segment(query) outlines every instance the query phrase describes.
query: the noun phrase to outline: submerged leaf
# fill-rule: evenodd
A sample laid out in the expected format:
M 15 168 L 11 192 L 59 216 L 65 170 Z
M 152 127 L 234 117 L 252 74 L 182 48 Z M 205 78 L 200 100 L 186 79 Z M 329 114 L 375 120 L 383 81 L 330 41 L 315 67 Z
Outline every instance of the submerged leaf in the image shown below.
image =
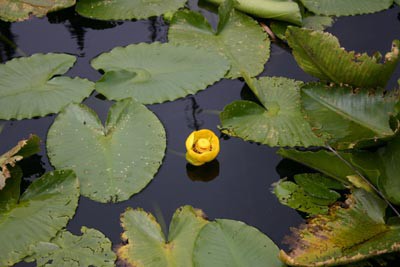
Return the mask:
M 255 266 L 282 267 L 285 265 L 278 259 L 279 249 L 268 237 L 255 228 L 247 225 L 242 222 L 223 219 L 219 219 L 206 225 L 200 232 L 195 244 L 193 259 L 194 266 L 199 267 L 232 267 Z
M 107 0 L 79 0 L 76 6 L 76 10 L 80 15 L 94 19 L 105 20 L 119 20 L 142 19 L 146 19 L 150 17 L 157 16 L 170 12 L 174 12 L 180 8 L 184 7 L 187 0 L 150 0 L 152 1 L 144 0 L 115 0 L 111 1 Z
M 0 19 L 2 20 L 14 22 L 15 21 L 20 21 L 28 19 L 32 15 L 39 17 L 43 17 L 49 12 L 55 11 L 61 9 L 73 6 L 76 1 L 74 0 L 32 0 L 28 1 L 20 0 L 2 0 L 0 3 Z
M 236 78 L 241 77 L 243 72 L 248 73 L 252 78 L 263 71 L 264 65 L 269 57 L 269 51 L 270 43 L 268 38 L 256 21 L 246 15 L 234 10 L 232 10 L 228 20 L 224 24 L 223 28 L 218 29 L 218 34 L 213 30 L 211 26 L 203 16 L 199 13 L 187 10 L 183 10 L 176 13 L 173 18 L 170 25 L 168 37 L 170 42 L 174 44 L 182 44 L 202 48 L 216 52 L 226 57 L 232 66 L 227 76 L 229 78 Z M 220 13 L 220 19 L 227 16 L 225 13 L 223 17 Z M 224 9 L 220 9 L 221 12 L 228 12 Z
M 24 261 L 30 262 L 35 261 L 38 267 L 54 267 L 64 266 L 75 267 L 88 267 L 92 266 L 101 267 L 113 267 L 116 256 L 112 250 L 112 245 L 110 240 L 97 230 L 84 227 L 81 228 L 82 236 L 76 236 L 65 230 L 59 232 L 56 237 L 49 242 L 40 242 L 33 247 L 32 250 L 33 255 L 32 255 Z
M 305 7 L 314 13 L 323 15 L 344 16 L 363 14 L 372 13 L 387 9 L 393 4 L 393 0 L 363 0 L 362 2 L 358 0 L 301 0 L 301 1 Z
M 356 91 L 351 88 L 342 86 L 329 86 L 318 83 L 310 83 L 302 87 L 301 91 L 303 108 L 315 132 L 319 135 L 325 136 L 331 144 L 341 149 L 352 148 L 358 143 L 362 141 L 381 139 L 391 137 L 394 133 L 389 123 L 390 119 L 395 113 L 395 106 L 399 100 L 398 92 L 393 91 L 387 93 L 381 90 L 358 90 Z
M 78 181 L 73 171 L 67 170 L 60 170 L 48 173 L 33 182 L 23 194 L 17 203 L 10 209 L 6 212 L 0 212 L 0 237 L 6 242 L 0 242 L 0 266 L 8 266 L 16 263 L 30 254 L 30 248 L 40 242 L 47 242 L 56 235 L 56 233 L 64 227 L 74 214 L 78 203 L 79 193 L 79 188 Z M 0 194 L 4 194 L 4 189 Z
M 22 58 L 17 58 L 0 65 L 0 119 L 21 119 L 47 115 L 53 113 L 57 113 L 64 107 L 71 103 L 78 103 L 90 95 L 94 88 L 94 84 L 86 79 L 76 78 L 73 79 L 65 76 L 58 76 L 68 71 L 77 59 L 73 56 L 65 54 L 51 54 L 36 54 L 30 57 Z
M 57 168 L 71 168 L 76 172 L 80 182 L 82 195 L 100 202 L 117 202 L 126 200 L 143 189 L 153 178 L 161 164 L 165 152 L 166 144 L 165 131 L 161 123 L 155 115 L 143 105 L 131 99 L 126 99 L 114 104 L 110 109 L 105 128 L 94 111 L 83 105 L 72 104 L 59 114 L 49 131 L 47 142 L 48 155 L 52 164 Z
M 235 6 L 236 9 L 241 11 L 261 18 L 265 18 L 277 20 L 285 21 L 299 25 L 301 25 L 302 18 L 298 4 L 293 1 L 289 0 L 265 0 L 261 1 L 257 0 L 235 0 L 236 3 Z M 226 0 L 205 0 L 215 4 L 221 4 Z
M 14 167 L 17 162 L 23 159 L 39 152 L 40 148 L 40 141 L 39 137 L 35 135 L 31 135 L 28 139 L 19 141 L 17 145 L 4 154 L 0 156 L 0 190 L 2 190 L 5 186 L 7 179 L 11 177 L 10 172 L 8 168 L 9 166 Z
M 182 266 L 187 267 L 193 266 L 192 258 L 194 243 L 200 230 L 208 223 L 202 211 L 195 209 L 190 206 L 184 206 L 176 211 L 172 219 L 170 226 L 168 239 L 165 238 L 160 226 L 152 215 L 140 209 L 133 210 L 129 208 L 121 217 L 121 224 L 125 231 L 121 237 L 127 244 L 119 248 L 117 252 L 118 257 L 129 266 L 164 267 Z
M 380 148 L 375 152 L 355 152 L 352 158 L 352 163 L 358 168 L 369 170 L 371 174 L 368 177 L 382 192 L 391 202 L 397 205 L 400 205 L 400 168 L 399 164 L 400 158 L 400 137 L 396 136 L 394 139 L 388 142 L 387 146 Z
M 397 65 L 399 58 L 399 40 L 394 40 L 392 47 L 392 51 L 385 56 L 385 63 L 380 63 L 377 57 L 370 57 L 366 54 L 357 54 L 354 52 L 348 52 L 341 48 L 338 39 L 329 33 L 327 33 L 294 27 L 288 27 L 286 35 L 289 44 L 293 50 L 293 54 L 300 67 L 306 72 L 322 80 L 331 81 L 338 84 L 342 83 L 357 87 L 373 88 L 380 87 L 384 87 L 390 78 Z
M 245 140 L 253 141 L 272 146 L 301 146 L 305 147 L 314 146 L 320 146 L 324 144 L 323 140 L 314 135 L 308 122 L 305 120 L 300 108 L 300 93 L 299 88 L 302 83 L 296 81 L 280 77 L 266 77 L 252 81 L 254 89 L 259 100 L 263 106 L 261 106 L 253 102 L 240 100 L 232 103 L 226 106 L 220 116 L 223 132 L 229 135 L 239 137 Z
M 169 44 L 154 43 L 150 44 L 143 43 L 123 47 L 114 48 L 111 52 L 103 54 L 96 58 L 92 62 L 92 66 L 97 69 L 105 71 L 105 75 L 96 84 L 96 90 L 107 97 L 108 99 L 119 100 L 129 97 L 131 97 L 144 104 L 160 103 L 177 99 L 204 89 L 215 82 L 222 78 L 229 69 L 229 63 L 221 56 L 216 53 L 190 47 L 176 46 Z
M 288 254 L 282 251 L 280 255 L 282 260 L 287 264 L 293 266 L 328 266 L 344 264 L 358 261 L 382 254 L 394 252 L 400 250 L 400 225 L 396 224 L 385 224 L 384 216 L 385 216 L 386 203 L 372 194 L 360 189 L 356 189 L 347 199 L 343 206 L 339 203 L 331 207 L 328 215 L 319 215 L 309 220 L 306 225 L 296 230 L 291 238 L 287 240 L 291 247 L 291 251 Z

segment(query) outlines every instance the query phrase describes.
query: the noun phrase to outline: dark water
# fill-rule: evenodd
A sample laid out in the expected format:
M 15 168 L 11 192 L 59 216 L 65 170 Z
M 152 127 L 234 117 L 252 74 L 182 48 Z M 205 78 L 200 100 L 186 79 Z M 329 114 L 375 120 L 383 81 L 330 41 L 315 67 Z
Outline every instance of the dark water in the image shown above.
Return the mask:
M 283 237 L 289 233 L 289 228 L 300 224 L 303 220 L 297 212 L 278 203 L 271 191 L 271 184 L 277 181 L 280 176 L 291 172 L 298 165 L 283 160 L 275 154 L 276 149 L 246 142 L 235 138 L 221 139 L 221 152 L 215 165 L 209 172 L 218 176 L 214 179 L 207 177 L 193 178 L 193 170 L 187 168 L 185 159 L 180 154 L 185 153 L 184 142 L 191 131 L 200 128 L 208 128 L 218 132 L 219 119 L 215 112 L 222 110 L 225 105 L 249 94 L 243 82 L 238 80 L 224 80 L 195 95 L 163 104 L 148 106 L 156 114 L 164 125 L 168 139 L 168 148 L 163 164 L 153 181 L 140 193 L 129 200 L 118 204 L 99 204 L 81 196 L 77 212 L 67 229 L 79 235 L 81 226 L 95 228 L 103 232 L 115 245 L 119 245 L 122 229 L 119 223 L 119 215 L 128 207 L 140 207 L 161 217 L 168 223 L 173 213 L 178 207 L 188 204 L 201 209 L 211 218 L 226 218 L 240 220 L 261 230 L 280 246 Z M 166 41 L 167 27 L 160 19 L 120 22 L 100 22 L 81 18 L 71 9 L 50 15 L 46 18 L 11 24 L 0 24 L 1 33 L 9 40 L 0 39 L 0 57 L 4 61 L 15 57 L 37 53 L 62 52 L 78 56 L 77 64 L 66 74 L 70 76 L 77 76 L 96 81 L 101 75 L 90 67 L 89 61 L 96 56 L 115 47 L 141 42 Z M 340 18 L 329 31 L 338 36 L 344 48 L 371 53 L 379 51 L 383 54 L 390 49 L 392 39 L 400 38 L 399 8 L 395 7 L 387 11 L 370 15 Z M 6 124 L 0 136 L 0 152 L 4 151 L 32 133 L 39 135 L 43 141 L 42 150 L 39 155 L 23 162 L 25 177 L 33 179 L 52 169 L 47 157 L 44 143 L 48 129 L 56 116 L 48 116 L 40 119 L 0 122 Z M 273 44 L 270 59 L 262 75 L 287 77 L 305 81 L 312 79 L 299 68 L 288 50 Z M 104 121 L 111 103 L 94 94 L 84 103 L 94 109 Z M 398 68 L 388 87 L 396 86 L 400 72 Z M 207 14 L 215 24 L 215 16 Z M 18 266 L 35 266 L 20 263 Z M 193 0 L 190 5 L 196 7 Z

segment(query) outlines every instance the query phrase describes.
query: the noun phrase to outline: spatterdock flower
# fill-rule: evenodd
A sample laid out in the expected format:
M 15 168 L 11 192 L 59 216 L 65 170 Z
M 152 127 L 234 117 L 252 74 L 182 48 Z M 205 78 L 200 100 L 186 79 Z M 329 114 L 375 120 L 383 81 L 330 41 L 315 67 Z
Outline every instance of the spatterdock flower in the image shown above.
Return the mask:
M 220 150 L 219 139 L 213 132 L 207 129 L 203 129 L 201 130 L 192 132 L 189 136 L 186 141 L 186 150 L 187 148 L 186 158 L 189 163 L 193 165 L 198 166 L 202 165 L 215 159 L 218 154 Z

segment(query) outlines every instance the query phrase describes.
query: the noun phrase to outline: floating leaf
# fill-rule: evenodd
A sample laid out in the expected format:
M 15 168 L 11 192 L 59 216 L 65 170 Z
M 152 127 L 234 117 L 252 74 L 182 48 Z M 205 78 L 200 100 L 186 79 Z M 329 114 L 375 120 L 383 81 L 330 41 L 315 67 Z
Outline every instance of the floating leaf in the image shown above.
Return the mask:
M 327 28 L 332 26 L 334 22 L 334 20 L 333 18 L 328 16 L 308 15 L 303 20 L 303 24 L 301 25 L 305 28 L 309 29 L 322 31 L 326 29 Z
M 323 175 L 316 173 L 312 173 L 310 174 L 303 174 L 295 175 L 294 178 L 297 184 L 301 186 L 304 189 L 306 193 L 313 197 L 324 199 L 331 203 L 335 202 L 341 195 L 335 191 L 330 189 L 342 190 L 346 188 L 339 182 Z
M 301 1 L 305 7 L 314 13 L 323 15 L 344 16 L 372 13 L 387 9 L 393 4 L 393 0 L 364 0 L 361 2 L 358 0 L 301 0 Z
M 328 208 L 329 202 L 308 195 L 302 187 L 293 182 L 282 180 L 275 184 L 273 192 L 276 196 L 281 204 L 285 205 L 292 208 L 300 211 L 305 212 L 311 215 L 323 214 L 327 214 L 329 209 Z
M 81 194 L 98 202 L 117 202 L 126 200 L 143 189 L 153 178 L 159 167 L 164 156 L 166 145 L 165 131 L 161 123 L 156 116 L 143 105 L 131 99 L 126 99 L 114 104 L 110 109 L 105 128 L 94 111 L 83 105 L 72 104 L 60 113 L 51 127 L 48 134 L 47 144 L 48 154 L 53 165 L 57 168 L 71 168 L 76 172 L 81 184 Z
M 78 181 L 73 171 L 67 170 L 60 170 L 48 173 L 33 182 L 23 194 L 19 200 L 11 209 L 4 213 L 0 213 L 0 237 L 6 242 L 0 242 L 0 266 L 8 266 L 14 264 L 30 254 L 29 250 L 31 246 L 35 246 L 38 242 L 46 242 L 55 236 L 58 231 L 65 227 L 68 221 L 74 214 L 78 203 L 79 191 Z M 0 194 L 3 194 L 6 190 L 2 190 Z
M 187 0 L 153 0 L 149 1 L 143 0 L 115 0 L 111 1 L 107 0 L 79 0 L 76 6 L 76 10 L 80 15 L 91 18 L 102 20 L 120 20 L 141 19 L 145 19 L 150 17 L 157 16 L 170 12 L 174 12 L 180 8 L 184 7 Z
M 299 89 L 301 82 L 279 77 L 268 78 L 264 77 L 252 82 L 262 106 L 250 101 L 236 101 L 226 106 L 220 116 L 223 132 L 229 135 L 239 137 L 245 140 L 253 141 L 272 146 L 301 146 L 305 147 L 314 146 L 320 146 L 324 144 L 322 139 L 317 138 L 313 133 L 310 126 L 304 118 L 300 108 L 300 94 Z
M 88 267 L 93 266 L 100 267 L 115 266 L 114 263 L 116 256 L 112 250 L 112 245 L 110 240 L 97 230 L 83 227 L 81 229 L 82 236 L 76 236 L 69 232 L 64 230 L 59 232 L 56 237 L 49 242 L 40 242 L 33 247 L 32 250 L 33 255 L 32 255 L 24 261 L 31 262 L 35 260 L 38 267 L 44 266 L 49 267 L 69 266 L 72 267 Z
M 398 92 L 385 92 L 381 90 L 353 90 L 352 88 L 340 86 L 329 86 L 318 83 L 307 84 L 301 89 L 302 103 L 307 117 L 317 134 L 324 136 L 324 139 L 329 139 L 332 144 L 339 148 L 352 148 L 360 141 L 373 140 L 390 137 L 394 135 L 389 123 L 391 116 L 395 114 L 395 106 L 399 99 Z
M 159 103 L 170 100 L 171 101 L 189 94 L 193 94 L 222 78 L 229 69 L 229 63 L 221 56 L 216 53 L 197 49 L 192 47 L 176 46 L 169 44 L 152 43 L 152 44 L 141 43 L 124 47 L 114 48 L 111 52 L 103 54 L 93 60 L 92 65 L 94 68 L 104 70 L 105 74 L 96 85 L 96 90 L 107 97 L 108 99 L 119 100 L 124 98 L 131 97 L 142 103 L 146 104 Z
M 327 33 L 294 27 L 288 27 L 286 35 L 289 44 L 293 50 L 293 54 L 300 67 L 306 72 L 323 80 L 331 81 L 338 84 L 342 83 L 358 87 L 374 88 L 379 87 L 384 87 L 390 78 L 397 65 L 399 54 L 399 40 L 394 40 L 392 47 L 392 52 L 386 54 L 385 59 L 385 63 L 379 63 L 381 56 L 377 54 L 373 57 L 370 57 L 366 54 L 357 54 L 354 52 L 348 52 L 341 48 L 338 39 L 331 34 Z
M 298 4 L 290 0 L 265 0 L 261 1 L 255 0 L 235 0 L 236 3 L 235 6 L 236 9 L 241 11 L 261 18 L 265 18 L 277 20 L 285 21 L 299 25 L 301 25 L 302 18 Z M 215 4 L 222 4 L 225 0 L 205 0 Z
M 19 141 L 17 145 L 4 154 L 0 156 L 0 191 L 4 188 L 7 179 L 11 177 L 10 170 L 9 172 L 8 166 L 14 167 L 17 162 L 23 159 L 39 152 L 40 141 L 39 137 L 35 135 L 31 135 L 28 139 Z
M 15 21 L 20 21 L 28 19 L 32 15 L 39 17 L 43 17 L 49 12 L 55 11 L 61 9 L 73 6 L 75 4 L 75 0 L 31 0 L 27 1 L 21 0 L 2 0 L 0 3 L 0 19 L 2 20 L 14 22 Z
M 391 202 L 397 205 L 400 205 L 400 181 L 399 177 L 400 171 L 400 167 L 398 163 L 400 159 L 400 138 L 396 136 L 393 140 L 389 141 L 386 147 L 379 148 L 377 152 L 355 152 L 352 157 L 352 163 L 359 169 L 369 170 L 372 174 L 367 176 L 382 192 Z
M 170 42 L 174 44 L 180 44 L 203 48 L 208 50 L 215 51 L 224 56 L 228 59 L 231 65 L 230 71 L 227 75 L 228 78 L 236 78 L 241 77 L 243 72 L 248 73 L 252 78 L 263 71 L 265 62 L 268 60 L 270 43 L 267 36 L 257 22 L 250 17 L 234 10 L 231 11 L 230 16 L 223 28 L 219 29 L 218 35 L 203 16 L 199 13 L 187 10 L 183 10 L 176 13 L 173 18 L 170 25 L 168 37 Z M 220 20 L 223 12 L 227 11 L 220 7 Z
M 199 232 L 208 222 L 204 217 L 203 211 L 188 206 L 184 206 L 176 211 L 171 222 L 168 239 L 165 238 L 160 226 L 152 215 L 140 209 L 133 210 L 129 208 L 121 217 L 122 226 L 125 231 L 121 237 L 127 244 L 119 248 L 117 252 L 119 259 L 123 261 L 129 266 L 144 266 L 149 267 L 172 266 L 180 266 L 188 267 L 193 266 L 192 259 L 193 249 L 195 240 Z
M 400 5 L 400 0 L 394 0 L 394 2 L 398 5 Z
M 281 250 L 281 259 L 290 266 L 328 266 L 345 264 L 358 261 L 378 255 L 394 252 L 400 250 L 400 225 L 396 224 L 385 224 L 384 216 L 385 216 L 386 203 L 372 194 L 360 189 L 356 189 L 348 198 L 344 204 L 339 203 L 331 207 L 328 215 L 319 215 L 309 220 L 306 225 L 295 231 L 293 236 L 288 240 L 292 250 L 287 254 Z
M 74 56 L 63 54 L 36 54 L 30 57 L 22 58 L 17 58 L 0 65 L 0 106 L 2 107 L 0 111 L 0 119 L 21 119 L 47 115 L 51 113 L 57 113 L 64 107 L 72 102 L 79 103 L 93 91 L 94 84 L 86 79 L 72 78 L 57 75 L 64 74 L 74 63 L 76 59 Z
M 278 258 L 278 247 L 266 236 L 258 230 L 241 222 L 237 221 L 223 219 L 219 219 L 214 222 L 207 224 L 200 232 L 195 244 L 193 259 L 194 266 L 199 267 L 231 267 L 254 266 L 283 267 L 284 265 Z

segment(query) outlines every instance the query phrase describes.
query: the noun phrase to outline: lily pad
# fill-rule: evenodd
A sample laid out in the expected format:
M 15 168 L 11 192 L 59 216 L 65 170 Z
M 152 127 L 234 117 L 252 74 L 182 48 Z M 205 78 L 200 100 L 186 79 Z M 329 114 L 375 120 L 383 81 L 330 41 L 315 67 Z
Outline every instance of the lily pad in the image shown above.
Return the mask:
M 61 230 L 73 216 L 78 203 L 79 193 L 79 188 L 78 181 L 73 171 L 67 170 L 60 170 L 48 173 L 33 182 L 14 205 L 6 212 L 0 213 L 0 237 L 6 242 L 0 242 L 0 266 L 7 266 L 15 264 L 30 254 L 30 248 L 40 242 L 47 242 L 55 236 L 59 230 Z M 1 190 L 0 194 L 3 194 L 7 191 Z
M 235 8 L 240 11 L 262 18 L 272 19 L 277 20 L 289 22 L 294 24 L 301 25 L 302 21 L 302 17 L 300 11 L 300 9 L 297 3 L 290 0 L 265 0 L 261 1 L 257 0 L 235 0 Z M 226 0 L 205 0 L 215 4 L 221 4 Z
M 193 259 L 194 266 L 199 267 L 232 267 L 255 266 L 281 267 L 285 266 L 278 258 L 279 249 L 270 239 L 258 230 L 241 222 L 237 221 L 223 219 L 219 219 L 214 222 L 207 224 L 200 232 L 195 244 Z
M 184 206 L 176 211 L 172 219 L 170 226 L 168 240 L 163 234 L 160 226 L 152 215 L 140 209 L 133 210 L 129 208 L 121 217 L 121 223 L 125 231 L 122 235 L 122 238 L 127 244 L 119 248 L 117 252 L 119 258 L 129 266 L 144 266 L 148 267 L 173 266 L 180 266 L 188 267 L 193 266 L 192 257 L 195 240 L 199 232 L 208 222 L 205 218 L 202 211 L 195 209 L 190 206 Z
M 221 5 L 219 9 L 220 20 L 225 17 L 223 25 L 218 28 L 218 31 L 214 31 L 212 27 L 204 17 L 199 13 L 187 10 L 180 11 L 175 14 L 170 25 L 168 37 L 170 42 L 174 44 L 179 44 L 192 46 L 205 49 L 216 52 L 226 57 L 231 64 L 231 68 L 226 77 L 234 79 L 242 76 L 243 72 L 253 77 L 262 72 L 265 64 L 269 57 L 270 42 L 266 34 L 254 19 L 233 9 L 227 11 L 226 8 L 230 7 L 226 5 Z M 229 18 L 225 18 L 228 11 Z
M 0 119 L 21 119 L 47 115 L 53 113 L 57 113 L 63 108 L 70 103 L 78 103 L 90 95 L 94 88 L 94 84 L 85 79 L 60 76 L 69 70 L 77 59 L 73 56 L 65 54 L 36 54 L 30 57 L 21 58 L 17 58 L 0 65 L 0 107 Z
M 159 103 L 167 101 L 171 101 L 189 94 L 193 94 L 200 90 L 202 90 L 222 78 L 229 69 L 229 64 L 227 60 L 215 52 L 210 52 L 192 47 L 176 46 L 169 44 L 154 43 L 150 44 L 143 43 L 123 47 L 114 48 L 111 52 L 103 54 L 96 58 L 92 62 L 92 67 L 105 71 L 105 75 L 96 83 L 96 90 L 105 96 L 109 99 L 118 100 L 131 97 L 142 103 L 147 104 Z
M 287 264 L 293 266 L 329 266 L 346 264 L 366 259 L 375 256 L 398 251 L 400 250 L 400 224 L 385 224 L 385 218 L 386 203 L 374 195 L 361 189 L 356 189 L 348 198 L 345 203 L 339 203 L 331 207 L 328 215 L 319 215 L 307 221 L 306 225 L 294 230 L 292 237 L 287 240 L 291 247 L 290 253 L 286 253 L 282 251 L 280 255 L 282 260 Z
M 303 108 L 311 125 L 313 126 L 317 134 L 323 136 L 333 145 L 341 149 L 352 148 L 358 143 L 362 141 L 382 139 L 392 137 L 395 133 L 392 129 L 389 123 L 391 116 L 395 115 L 395 108 L 396 104 L 399 100 L 398 92 L 394 91 L 389 92 L 385 92 L 381 90 L 353 90 L 352 88 L 341 86 L 329 86 L 318 83 L 311 83 L 302 87 L 301 91 Z
M 322 15 L 345 16 L 372 13 L 387 9 L 393 4 L 393 0 L 364 0 L 361 2 L 358 0 L 301 0 L 301 1 L 305 7 L 314 13 Z
M 94 19 L 105 20 L 120 20 L 141 19 L 145 19 L 150 17 L 157 16 L 170 12 L 174 12 L 180 8 L 184 7 L 187 0 L 116 0 L 79 0 L 76 6 L 76 10 L 80 15 Z
M 31 135 L 28 140 L 23 140 L 19 141 L 17 145 L 4 154 L 0 156 L 0 191 L 5 187 L 6 180 L 12 176 L 9 170 L 9 166 L 14 167 L 17 162 L 23 159 L 39 152 L 40 148 L 40 141 L 39 137 L 35 135 Z
M 229 135 L 239 137 L 245 140 L 257 142 L 271 146 L 288 146 L 292 147 L 297 146 L 307 147 L 312 146 L 320 146 L 324 145 L 323 140 L 314 135 L 311 128 L 301 111 L 300 102 L 300 82 L 285 78 L 279 77 L 265 77 L 258 80 L 252 80 L 251 85 L 259 100 L 263 106 L 251 101 L 236 101 L 226 106 L 220 115 L 222 131 Z
M 82 236 L 76 236 L 65 230 L 59 232 L 56 237 L 49 242 L 40 242 L 32 248 L 33 255 L 32 255 L 24 261 L 30 262 L 35 261 L 38 267 L 58 267 L 62 266 L 77 267 L 88 267 L 92 266 L 101 267 L 111 267 L 115 266 L 116 255 L 112 250 L 112 245 L 110 240 L 97 230 L 84 227 L 81 228 Z
M 11 179 L 8 180 L 7 183 L 3 189 L 3 191 L 0 191 L 0 214 L 4 213 L 14 208 L 17 203 L 18 205 L 18 202 L 20 197 L 20 193 L 21 181 L 23 174 L 21 168 L 17 165 L 14 167 L 10 168 L 9 172 L 10 174 Z
M 16 21 L 20 21 L 28 19 L 32 15 L 39 17 L 43 17 L 49 12 L 55 11 L 61 9 L 73 6 L 76 1 L 74 0 L 30 0 L 26 1 L 22 0 L 2 0 L 0 3 L 0 19 L 3 20 L 12 22 Z
M 165 131 L 161 123 L 156 116 L 143 105 L 131 99 L 126 99 L 114 104 L 110 109 L 106 124 L 104 127 L 94 111 L 83 105 L 71 104 L 59 114 L 49 131 L 47 141 L 47 149 L 51 163 L 57 168 L 69 168 L 74 170 L 79 178 L 81 187 L 81 194 L 98 202 L 117 202 L 126 200 L 143 189 L 153 178 L 162 162 L 166 147 Z
M 380 63 L 381 58 L 381 54 L 375 54 L 372 58 L 365 54 L 357 54 L 354 52 L 348 52 L 341 48 L 338 39 L 329 33 L 294 27 L 288 27 L 286 34 L 287 39 L 290 46 L 293 50 L 293 54 L 300 67 L 306 72 L 322 80 L 330 81 L 339 84 L 345 84 L 357 87 L 368 88 L 385 87 L 397 65 L 399 58 L 399 41 L 395 40 L 392 45 L 392 51 L 386 54 L 384 63 Z

